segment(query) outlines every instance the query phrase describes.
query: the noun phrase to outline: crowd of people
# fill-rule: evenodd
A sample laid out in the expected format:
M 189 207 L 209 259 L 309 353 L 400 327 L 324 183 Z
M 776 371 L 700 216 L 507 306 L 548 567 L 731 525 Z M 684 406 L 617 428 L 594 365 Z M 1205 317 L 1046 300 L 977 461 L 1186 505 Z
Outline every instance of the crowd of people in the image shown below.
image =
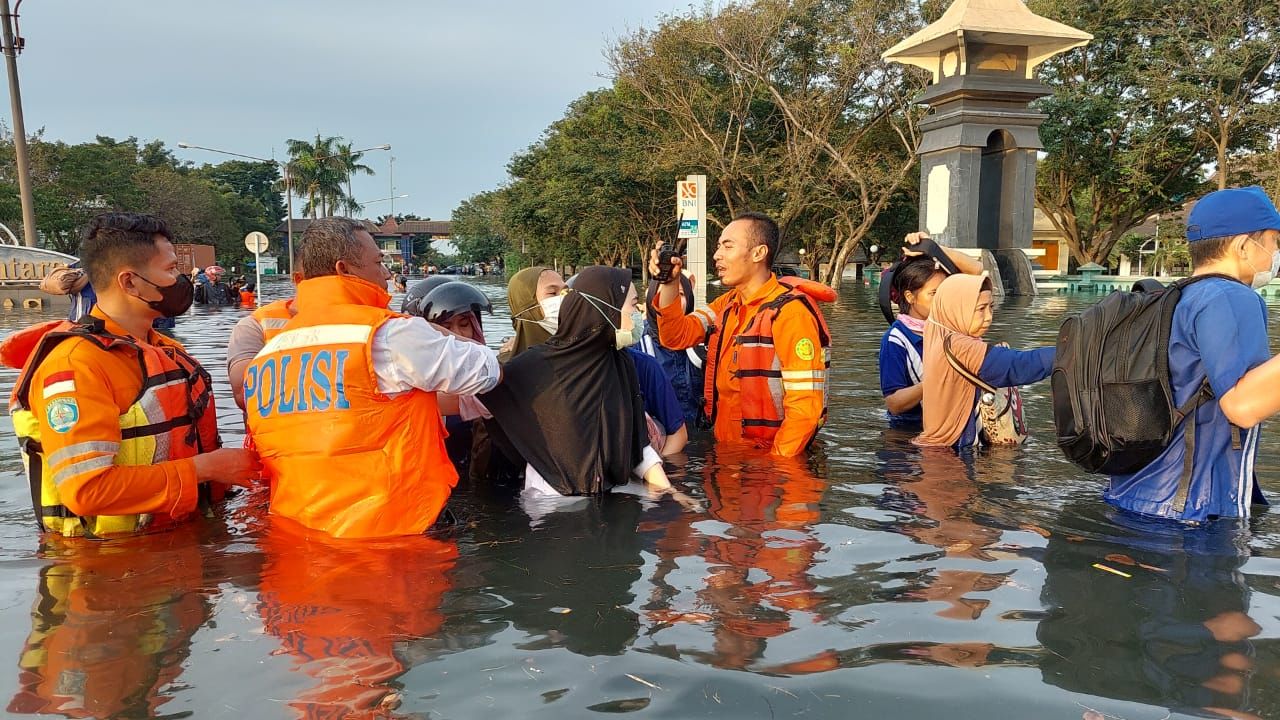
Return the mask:
M 664 459 L 682 453 L 692 433 L 709 429 L 716 442 L 777 459 L 804 455 L 827 420 L 831 337 L 821 306 L 837 298 L 831 287 L 772 271 L 781 240 L 778 225 L 765 214 L 747 212 L 723 227 L 714 254 L 715 271 L 727 291 L 703 308 L 694 305 L 694 282 L 675 257 L 669 278 L 638 289 L 630 270 L 594 265 L 567 279 L 548 267 L 525 268 L 508 280 L 513 335 L 497 351 L 487 347 L 483 316 L 492 304 L 475 286 L 434 276 L 410 286 L 398 311 L 390 309 L 390 273 L 372 236 L 358 222 L 338 217 L 312 221 L 295 249 L 295 295 L 260 307 L 235 325 L 226 352 L 229 381 L 249 434 L 244 448 L 222 447 L 209 373 L 155 323 L 184 314 L 198 297 L 215 304 L 252 303 L 253 286 L 232 289 L 217 265 L 189 275 L 180 271 L 169 228 L 159 217 L 126 213 L 100 214 L 84 233 L 81 264 L 55 283 L 64 294 L 93 293 L 69 318 L 13 333 L 0 346 L 0 361 L 22 370 L 10 402 L 41 532 L 96 537 L 163 529 L 206 513 L 234 487 L 270 487 L 270 513 L 338 538 L 370 538 L 417 534 L 455 522 L 447 504 L 460 476 L 517 487 L 531 515 L 543 504 L 596 495 L 630 484 L 695 510 L 699 505 L 667 478 Z M 1104 498 L 1124 511 L 1194 524 L 1248 516 L 1253 502 L 1264 502 L 1254 476 L 1259 423 L 1280 410 L 1280 360 L 1269 358 L 1265 304 L 1255 292 L 1280 270 L 1280 213 L 1257 187 L 1211 192 L 1190 213 L 1188 232 L 1196 282 L 1183 285 L 1168 337 L 1168 373 L 1174 406 L 1191 408 L 1176 420 L 1190 429 L 1135 472 L 1112 477 Z M 918 233 L 906 237 L 904 258 L 886 281 L 898 312 L 880 345 L 880 381 L 889 425 L 912 430 L 923 454 L 963 452 L 1025 438 L 1018 387 L 1046 380 L 1055 372 L 1055 347 L 1016 350 L 983 339 L 993 320 L 993 286 L 979 263 Z M 648 260 L 651 277 L 663 277 L 656 247 Z

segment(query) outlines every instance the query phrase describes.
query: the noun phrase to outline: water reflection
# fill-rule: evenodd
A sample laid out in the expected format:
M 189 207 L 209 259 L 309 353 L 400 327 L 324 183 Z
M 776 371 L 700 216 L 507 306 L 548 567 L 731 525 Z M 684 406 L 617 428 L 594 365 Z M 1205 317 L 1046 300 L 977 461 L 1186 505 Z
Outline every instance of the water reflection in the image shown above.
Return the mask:
M 266 633 L 280 640 L 280 652 L 290 655 L 295 679 L 300 672 L 308 680 L 287 682 L 285 688 L 292 696 L 285 702 L 300 718 L 340 718 L 392 711 L 400 704 L 396 679 L 413 666 L 432 657 L 434 648 L 421 642 L 439 631 L 444 621 L 440 609 L 459 552 L 455 541 L 424 537 L 346 543 L 317 536 L 282 518 L 272 518 L 259 540 L 264 559 L 257 605 Z
M 86 542 L 49 537 L 39 556 L 52 562 L 40 569 L 35 604 L 31 612 L 31 630 L 18 661 L 19 687 L 6 709 L 15 714 L 54 714 L 69 717 L 157 717 L 170 699 L 166 693 L 182 674 L 193 634 L 211 618 L 211 608 L 198 527 L 189 526 L 166 533 L 107 542 Z
M 790 632 L 797 623 L 820 623 L 823 599 L 809 573 L 825 547 L 812 533 L 812 526 L 821 519 L 820 502 L 828 484 L 813 474 L 803 459 L 767 457 L 721 445 L 701 472 L 708 517 L 687 513 L 665 518 L 661 535 L 653 547 L 659 560 L 651 581 L 655 587 L 649 603 L 644 606 L 646 618 L 655 626 L 648 632 L 660 645 L 665 629 L 678 624 L 704 625 L 712 637 L 710 650 L 667 648 L 666 654 L 695 659 L 718 668 L 741 670 L 754 669 L 765 655 L 768 641 Z M 698 586 L 681 588 L 669 582 L 670 573 L 692 556 L 699 557 L 703 575 Z M 794 670 L 774 669 L 779 673 L 811 671 L 829 666 L 825 656 L 793 662 Z
M 1187 712 L 1206 711 L 1228 716 L 1254 718 L 1250 690 L 1255 673 L 1261 670 L 1274 682 L 1276 667 L 1258 668 L 1256 643 L 1263 627 L 1250 616 L 1250 591 L 1240 570 L 1248 558 L 1248 527 L 1237 521 L 1222 521 L 1191 533 L 1174 524 L 1148 521 L 1107 509 L 1077 504 L 1067 506 L 1043 556 L 1046 577 L 1041 596 L 1046 609 L 1036 634 L 1044 649 L 1040 666 L 1045 682 L 1062 688 L 1109 698 L 1146 703 Z
M 581 656 L 619 655 L 631 646 L 639 632 L 639 619 L 629 606 L 634 598 L 632 588 L 641 575 L 640 499 L 628 495 L 614 494 L 600 498 L 581 498 L 533 518 L 513 507 L 475 527 L 472 557 L 484 582 L 483 590 L 498 602 L 494 609 L 484 613 L 488 620 L 508 624 L 526 633 L 516 646 L 520 650 L 566 649 Z

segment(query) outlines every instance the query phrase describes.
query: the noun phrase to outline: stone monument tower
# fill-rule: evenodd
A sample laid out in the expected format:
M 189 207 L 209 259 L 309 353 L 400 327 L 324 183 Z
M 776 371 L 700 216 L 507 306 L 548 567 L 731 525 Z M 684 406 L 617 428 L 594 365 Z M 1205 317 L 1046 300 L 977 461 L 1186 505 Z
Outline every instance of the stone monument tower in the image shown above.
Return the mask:
M 1035 284 L 1026 250 L 1031 249 L 1037 153 L 1042 147 L 1037 129 L 1046 116 L 1029 108 L 1031 102 L 1052 92 L 1035 78 L 1036 67 L 1053 56 L 1089 42 L 1090 34 L 1032 13 L 1020 0 L 956 0 L 941 18 L 883 53 L 884 59 L 923 68 L 933 73 L 933 82 L 916 100 L 931 107 L 921 125 L 922 137 L 917 151 L 921 166 L 920 227 L 946 246 L 979 250 L 998 288 L 1009 294 L 1035 294 Z

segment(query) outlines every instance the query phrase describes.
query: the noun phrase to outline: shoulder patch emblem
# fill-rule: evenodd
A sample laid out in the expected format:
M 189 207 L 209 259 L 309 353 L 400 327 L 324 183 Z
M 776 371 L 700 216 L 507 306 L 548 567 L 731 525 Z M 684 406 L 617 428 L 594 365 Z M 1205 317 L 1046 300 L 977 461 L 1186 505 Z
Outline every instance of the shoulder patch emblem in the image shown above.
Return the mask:
M 807 361 L 813 360 L 815 356 L 815 347 L 813 342 L 807 338 L 801 338 L 796 344 L 794 349 L 796 356 L 802 360 Z
M 68 431 L 78 422 L 79 416 L 78 406 L 74 398 L 61 397 L 53 399 L 48 405 L 46 412 L 47 420 L 50 428 L 59 433 L 64 433 Z

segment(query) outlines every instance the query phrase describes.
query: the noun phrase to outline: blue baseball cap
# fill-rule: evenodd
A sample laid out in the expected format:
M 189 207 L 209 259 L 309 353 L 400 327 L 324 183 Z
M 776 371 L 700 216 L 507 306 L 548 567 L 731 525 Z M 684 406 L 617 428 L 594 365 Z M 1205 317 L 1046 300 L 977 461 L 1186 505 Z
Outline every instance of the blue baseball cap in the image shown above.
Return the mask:
M 1280 230 L 1280 213 L 1262 188 L 1257 185 L 1216 191 L 1201 198 L 1192 209 L 1187 222 L 1187 241 L 1234 236 L 1264 230 Z

